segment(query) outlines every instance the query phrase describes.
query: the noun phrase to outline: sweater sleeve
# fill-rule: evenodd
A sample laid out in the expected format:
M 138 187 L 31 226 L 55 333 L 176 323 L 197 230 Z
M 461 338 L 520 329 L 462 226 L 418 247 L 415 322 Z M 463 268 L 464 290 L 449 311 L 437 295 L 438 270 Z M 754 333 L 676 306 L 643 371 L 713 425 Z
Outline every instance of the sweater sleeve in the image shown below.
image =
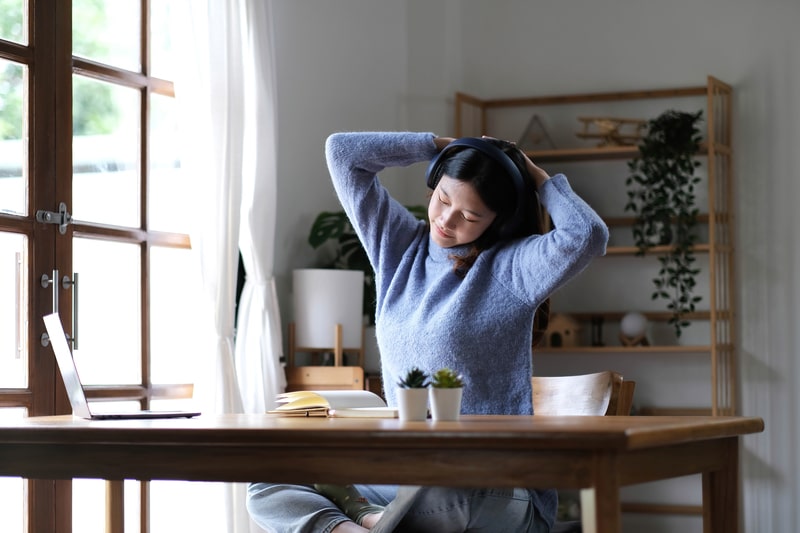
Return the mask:
M 609 234 L 607 226 L 592 208 L 574 192 L 563 174 L 556 174 L 541 187 L 540 192 L 541 201 L 551 218 L 554 228 L 545 234 L 529 237 L 518 246 L 508 248 L 513 255 L 511 262 L 504 263 L 508 269 L 504 275 L 509 276 L 518 294 L 523 294 L 533 306 L 537 306 L 559 288 L 586 268 L 594 257 L 605 255 Z
M 326 158 L 334 188 L 343 207 L 366 251 L 373 268 L 377 271 L 395 266 L 418 232 L 421 223 L 405 207 L 391 197 L 378 180 L 378 173 L 388 167 L 408 166 L 417 162 L 430 160 L 436 153 L 433 133 L 392 132 L 348 132 L 332 134 L 326 141 Z

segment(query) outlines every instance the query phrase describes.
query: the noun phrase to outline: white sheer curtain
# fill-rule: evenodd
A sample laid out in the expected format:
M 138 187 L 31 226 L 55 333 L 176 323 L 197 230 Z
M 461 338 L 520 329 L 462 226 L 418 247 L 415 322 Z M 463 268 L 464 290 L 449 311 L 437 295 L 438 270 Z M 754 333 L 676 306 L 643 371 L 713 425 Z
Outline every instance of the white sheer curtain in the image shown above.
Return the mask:
M 278 306 L 272 274 L 274 245 L 276 190 L 273 60 L 270 0 L 185 0 L 180 6 L 188 34 L 180 40 L 182 72 L 176 81 L 176 95 L 181 113 L 184 146 L 182 165 L 195 181 L 198 194 L 196 228 L 192 235 L 193 248 L 198 252 L 202 271 L 204 292 L 207 298 L 209 330 L 213 332 L 214 353 L 196 387 L 196 395 L 205 412 L 228 413 L 265 412 L 285 385 L 280 359 L 282 347 Z M 226 494 L 228 532 L 235 533 L 260 530 L 250 522 L 245 509 L 245 485 L 232 484 Z M 238 316 L 238 336 L 234 329 L 234 309 L 239 248 L 248 274 Z
M 275 113 L 276 108 L 271 14 L 270 10 L 271 2 L 260 0 L 248 0 L 246 13 L 245 82 L 245 107 L 248 111 L 245 118 L 244 161 L 239 243 L 247 275 L 240 303 L 235 357 L 238 382 L 242 390 L 244 412 L 261 413 L 276 406 L 273 398 L 285 387 L 285 375 L 279 360 L 282 353 L 281 325 L 273 273 L 275 239 L 277 179 L 276 156 L 277 131 Z

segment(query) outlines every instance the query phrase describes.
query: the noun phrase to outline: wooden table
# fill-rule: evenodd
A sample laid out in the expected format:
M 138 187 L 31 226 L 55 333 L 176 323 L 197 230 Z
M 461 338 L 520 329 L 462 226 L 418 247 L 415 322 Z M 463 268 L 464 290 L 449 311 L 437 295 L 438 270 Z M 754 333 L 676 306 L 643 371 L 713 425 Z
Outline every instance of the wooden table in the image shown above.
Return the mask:
M 89 478 L 154 480 L 159 479 L 244 482 L 259 481 L 302 483 L 383 483 L 472 487 L 507 486 L 591 490 L 597 532 L 620 532 L 620 486 L 698 473 L 702 473 L 705 533 L 738 532 L 738 476 L 739 436 L 764 431 L 763 419 L 746 417 L 590 417 L 467 416 L 456 422 L 403 422 L 393 419 L 282 418 L 270 415 L 226 415 L 173 420 L 89 422 L 69 416 L 32 418 L 17 422 L 0 420 L 0 475 L 50 479 Z M 591 531 L 592 516 L 584 517 L 584 531 Z

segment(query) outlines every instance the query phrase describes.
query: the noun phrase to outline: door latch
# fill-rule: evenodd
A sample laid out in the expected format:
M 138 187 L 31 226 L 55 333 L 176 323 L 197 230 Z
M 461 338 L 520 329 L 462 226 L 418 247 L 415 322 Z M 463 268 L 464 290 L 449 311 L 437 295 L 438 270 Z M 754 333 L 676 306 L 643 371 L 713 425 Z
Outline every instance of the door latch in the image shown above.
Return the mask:
M 36 213 L 36 218 L 37 222 L 52 224 L 57 224 L 59 227 L 59 231 L 62 235 L 66 233 L 67 225 L 71 222 L 72 217 L 68 211 L 65 202 L 59 203 L 59 208 L 58 212 L 55 212 L 43 210 L 38 210 Z

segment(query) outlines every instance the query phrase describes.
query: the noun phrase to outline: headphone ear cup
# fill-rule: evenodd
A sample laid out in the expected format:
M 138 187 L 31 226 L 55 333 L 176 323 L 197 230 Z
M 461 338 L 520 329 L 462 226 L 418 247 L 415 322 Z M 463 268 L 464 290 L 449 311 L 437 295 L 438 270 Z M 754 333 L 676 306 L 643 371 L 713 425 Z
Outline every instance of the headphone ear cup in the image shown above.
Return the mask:
M 447 147 L 445 149 L 439 152 L 431 161 L 428 166 L 426 173 L 426 182 L 427 186 L 431 189 L 435 189 L 438 183 L 439 179 L 439 169 L 443 155 L 447 151 Z

